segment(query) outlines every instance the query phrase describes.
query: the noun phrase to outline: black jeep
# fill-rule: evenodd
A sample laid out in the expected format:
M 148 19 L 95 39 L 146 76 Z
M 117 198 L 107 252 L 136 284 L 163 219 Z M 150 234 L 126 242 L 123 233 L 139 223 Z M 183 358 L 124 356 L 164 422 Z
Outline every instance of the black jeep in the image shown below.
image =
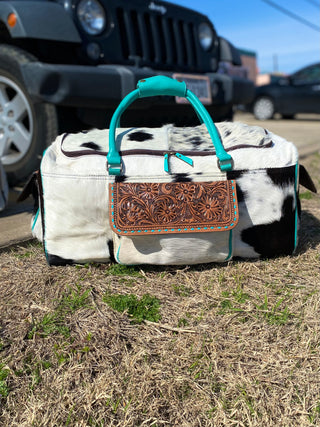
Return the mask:
M 89 127 L 108 127 L 112 113 L 122 98 L 134 89 L 139 79 L 158 74 L 168 75 L 186 81 L 189 87 L 202 99 L 214 120 L 218 121 L 232 118 L 233 104 L 248 104 L 252 99 L 254 90 L 252 82 L 246 79 L 233 77 L 217 72 L 220 61 L 227 61 L 242 66 L 238 51 L 224 39 L 219 37 L 207 17 L 192 10 L 163 1 L 129 0 L 0 0 L 0 156 L 11 182 L 19 181 L 28 175 L 38 164 L 43 151 L 58 133 L 83 129 Z M 141 102 L 136 102 L 123 118 L 122 126 L 146 125 L 152 126 L 167 122 L 173 122 L 178 125 L 188 125 L 198 122 L 190 106 L 179 99 L 162 97 L 145 99 Z

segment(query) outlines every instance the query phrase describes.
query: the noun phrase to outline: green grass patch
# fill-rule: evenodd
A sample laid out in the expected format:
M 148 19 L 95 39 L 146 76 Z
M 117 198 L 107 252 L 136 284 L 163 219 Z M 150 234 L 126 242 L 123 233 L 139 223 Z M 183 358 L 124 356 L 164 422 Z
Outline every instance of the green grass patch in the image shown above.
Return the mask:
M 272 306 L 269 302 L 266 294 L 262 305 L 257 305 L 256 308 L 258 313 L 258 317 L 263 317 L 269 324 L 274 325 L 282 325 L 287 323 L 293 316 L 293 315 L 289 310 L 286 305 L 281 311 L 280 306 L 284 303 L 284 298 L 278 299 Z
M 179 296 L 186 297 L 190 296 L 192 289 L 182 284 L 172 284 L 172 287 L 175 294 Z
M 35 335 L 39 336 L 43 338 L 47 337 L 52 334 L 58 334 L 63 336 L 67 339 L 70 335 L 70 331 L 68 327 L 64 323 L 64 317 L 58 312 L 52 312 L 54 313 L 47 314 L 39 321 L 35 322 L 31 330 L 28 334 L 28 339 L 32 339 Z
M 7 397 L 9 393 L 9 388 L 7 384 L 7 379 L 9 375 L 10 372 L 8 368 L 6 368 L 4 364 L 0 364 L 0 399 L 3 398 L 7 398 Z
M 155 297 L 148 294 L 144 294 L 140 299 L 134 294 L 125 295 L 117 294 L 112 294 L 107 291 L 103 297 L 103 301 L 116 311 L 121 312 L 127 312 L 129 316 L 133 319 L 134 323 L 140 323 L 145 320 L 154 322 L 158 322 L 161 318 L 159 311 L 160 307 L 160 301 Z
M 105 272 L 106 275 L 111 276 L 128 276 L 140 278 L 144 278 L 140 271 L 138 267 L 122 265 L 120 264 L 111 264 L 107 269 Z
M 68 338 L 70 335 L 70 330 L 66 324 L 66 317 L 73 314 L 75 312 L 80 309 L 87 308 L 92 308 L 89 303 L 89 295 L 92 289 L 88 289 L 83 292 L 79 284 L 76 290 L 72 290 L 70 286 L 59 302 L 55 310 L 51 313 L 46 314 L 42 319 L 34 323 L 31 330 L 28 334 L 28 338 L 31 339 L 36 335 L 44 338 L 52 334 L 58 334 Z
M 229 312 L 239 312 L 243 311 L 243 305 L 250 299 L 250 295 L 244 292 L 241 285 L 239 283 L 235 289 L 230 291 L 228 290 L 222 292 L 221 295 L 223 299 L 220 304 L 220 309 L 218 314 L 225 314 Z
M 299 198 L 302 200 L 309 200 L 313 198 L 313 194 L 309 191 L 304 192 L 299 194 Z
M 40 360 L 35 358 L 33 354 L 30 354 L 25 357 L 23 365 L 23 369 L 14 373 L 18 376 L 23 376 L 24 374 L 28 375 L 29 379 L 29 389 L 34 390 L 36 386 L 42 382 L 42 377 L 43 371 L 50 369 L 52 366 L 51 362 L 47 360 Z
M 63 296 L 58 307 L 58 311 L 62 312 L 63 311 L 69 313 L 73 313 L 78 310 L 84 308 L 92 308 L 88 300 L 91 290 L 92 289 L 88 289 L 83 292 L 81 286 L 78 285 L 76 290 L 72 290 L 70 286 L 68 290 Z

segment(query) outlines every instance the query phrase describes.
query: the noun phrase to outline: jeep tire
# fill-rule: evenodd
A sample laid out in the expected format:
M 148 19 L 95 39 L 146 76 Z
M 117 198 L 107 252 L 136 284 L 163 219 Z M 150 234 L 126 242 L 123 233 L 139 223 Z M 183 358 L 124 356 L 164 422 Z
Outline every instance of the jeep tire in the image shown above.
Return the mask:
M 34 101 L 30 97 L 24 84 L 20 68 L 21 65 L 38 60 L 28 53 L 16 47 L 8 45 L 0 45 L 0 157 L 5 169 L 7 173 L 8 180 L 11 185 L 21 181 L 28 176 L 38 167 L 43 151 L 52 141 L 56 136 L 58 132 L 58 126 L 56 110 L 54 106 L 49 104 Z

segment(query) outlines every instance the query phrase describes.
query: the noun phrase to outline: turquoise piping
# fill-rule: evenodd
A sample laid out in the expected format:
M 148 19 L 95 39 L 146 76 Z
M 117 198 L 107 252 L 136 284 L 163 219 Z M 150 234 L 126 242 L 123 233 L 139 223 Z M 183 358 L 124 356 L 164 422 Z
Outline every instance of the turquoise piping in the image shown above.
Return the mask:
M 229 235 L 229 252 L 227 257 L 226 257 L 225 261 L 229 261 L 232 257 L 233 253 L 233 239 L 232 230 L 230 230 Z
M 120 244 L 117 251 L 116 257 L 116 261 L 120 264 L 122 264 L 119 258 L 119 254 L 121 246 L 121 244 Z
M 119 256 L 120 256 L 121 242 L 118 248 L 117 253 L 115 258 L 118 263 L 122 265 L 131 266 L 138 265 L 136 264 L 131 264 L 133 263 L 127 264 L 121 262 Z
M 38 208 L 38 209 L 35 216 L 32 226 L 32 232 L 34 229 L 39 216 L 40 210 L 40 208 Z

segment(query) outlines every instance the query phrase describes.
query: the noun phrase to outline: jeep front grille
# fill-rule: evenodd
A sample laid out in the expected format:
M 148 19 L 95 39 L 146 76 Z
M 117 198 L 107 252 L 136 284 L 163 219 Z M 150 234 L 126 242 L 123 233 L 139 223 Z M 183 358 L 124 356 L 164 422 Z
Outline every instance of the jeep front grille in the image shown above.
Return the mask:
M 197 31 L 193 22 L 187 22 L 166 16 L 152 14 L 147 12 L 141 13 L 134 10 L 126 10 L 122 8 L 117 8 L 117 17 L 121 41 L 123 59 L 132 61 L 140 66 L 151 66 L 155 68 L 170 69 L 178 69 L 192 71 L 203 71 L 200 66 L 199 56 L 197 50 Z

